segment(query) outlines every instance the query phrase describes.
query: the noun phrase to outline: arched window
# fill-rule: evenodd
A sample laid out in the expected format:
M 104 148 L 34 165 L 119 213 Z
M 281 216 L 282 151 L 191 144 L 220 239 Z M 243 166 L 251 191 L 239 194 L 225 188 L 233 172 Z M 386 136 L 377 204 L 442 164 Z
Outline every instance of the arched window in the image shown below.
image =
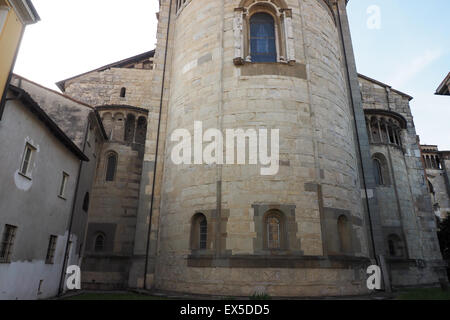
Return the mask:
M 338 234 L 339 238 L 340 252 L 345 253 L 349 253 L 351 250 L 351 238 L 349 224 L 347 217 L 345 215 L 341 215 L 338 219 L 337 222 Z
M 120 93 L 120 97 L 124 98 L 126 95 L 126 88 L 124 87 L 122 87 Z
M 388 245 L 389 255 L 392 257 L 401 257 L 404 255 L 402 242 L 400 238 L 400 237 L 395 234 L 392 234 L 388 236 Z
M 278 218 L 274 216 L 272 216 L 267 219 L 267 247 L 270 249 L 280 249 L 281 242 L 280 239 L 280 222 Z
M 89 192 L 86 192 L 83 202 L 83 206 L 82 207 L 83 211 L 88 212 L 89 206 Z
M 373 159 L 374 170 L 375 180 L 377 185 L 384 185 L 384 183 L 382 169 L 380 161 L 377 159 Z
M 191 233 L 191 248 L 195 250 L 204 250 L 208 249 L 208 224 L 207 219 L 204 214 L 198 213 L 193 216 L 192 220 Z
M 110 153 L 107 158 L 106 178 L 106 181 L 114 181 L 115 177 L 116 170 L 117 164 L 117 155 L 114 153 Z
M 284 222 L 282 213 L 278 211 L 269 211 L 265 216 L 264 220 L 265 228 L 264 245 L 265 249 L 273 250 L 280 249 L 284 249 L 284 237 L 283 239 L 284 226 L 283 224 Z
M 100 252 L 104 251 L 105 242 L 105 238 L 104 234 L 97 234 L 95 238 L 94 248 L 95 252 Z
M 377 186 L 390 186 L 391 184 L 389 169 L 388 163 L 386 157 L 381 153 L 377 153 L 375 154 L 374 154 L 372 159 L 373 163 L 374 176 L 375 180 Z
M 141 144 L 145 144 L 147 129 L 147 119 L 144 117 L 142 116 L 138 118 L 136 131 L 135 142 Z
M 125 142 L 132 143 L 134 139 L 135 123 L 135 116 L 131 113 L 127 115 L 127 117 L 125 125 L 125 134 L 124 138 Z
M 277 60 L 276 44 L 275 27 L 274 18 L 270 14 L 266 13 L 256 13 L 250 17 L 250 50 L 251 58 L 252 62 L 276 62 Z

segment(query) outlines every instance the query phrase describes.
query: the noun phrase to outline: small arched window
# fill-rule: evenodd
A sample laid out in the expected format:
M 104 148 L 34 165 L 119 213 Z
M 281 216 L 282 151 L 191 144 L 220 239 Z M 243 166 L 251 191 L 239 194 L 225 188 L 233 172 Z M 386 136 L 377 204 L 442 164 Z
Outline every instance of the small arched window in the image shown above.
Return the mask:
M 125 98 L 126 94 L 126 88 L 124 87 L 122 87 L 120 93 L 120 97 Z
M 95 252 L 100 252 L 104 251 L 105 242 L 105 238 L 104 234 L 97 234 L 95 238 L 94 248 Z
M 266 13 L 255 13 L 250 19 L 250 50 L 251 58 L 252 62 L 276 62 L 277 60 L 275 26 L 274 18 L 270 14 Z
M 83 211 L 88 212 L 89 206 L 89 192 L 86 192 L 83 202 L 83 206 L 82 207 Z
M 208 223 L 207 219 L 204 214 L 198 213 L 193 216 L 192 220 L 191 233 L 191 248 L 195 250 L 204 250 L 208 249 Z
M 338 219 L 337 223 L 338 231 L 339 238 L 340 250 L 343 253 L 349 253 L 351 250 L 351 240 L 349 224 L 347 217 L 345 215 L 341 215 Z
M 403 246 L 400 237 L 395 234 L 392 234 L 388 236 L 388 245 L 389 255 L 392 257 L 402 257 L 404 253 L 403 252 Z
M 267 241 L 268 241 L 267 246 L 270 249 L 279 249 L 281 244 L 280 241 L 280 221 L 277 217 L 273 216 L 272 216 L 267 219 L 267 236 L 268 234 Z
M 117 164 L 117 155 L 114 153 L 110 153 L 107 157 L 106 179 L 106 181 L 114 181 L 115 177 L 116 170 Z
M 264 229 L 265 227 L 264 236 L 264 248 L 269 250 L 273 250 L 282 249 L 285 247 L 283 235 L 284 231 L 284 225 L 283 214 L 278 211 L 270 211 L 265 215 L 264 222 Z

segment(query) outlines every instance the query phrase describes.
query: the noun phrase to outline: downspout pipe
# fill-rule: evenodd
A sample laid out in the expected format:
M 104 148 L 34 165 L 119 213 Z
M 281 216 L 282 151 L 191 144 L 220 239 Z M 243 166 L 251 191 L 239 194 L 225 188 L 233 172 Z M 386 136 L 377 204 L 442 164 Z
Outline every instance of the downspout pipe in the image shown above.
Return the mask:
M 373 225 L 373 220 L 372 222 L 370 207 L 366 180 L 363 159 L 361 150 L 360 141 L 359 135 L 357 131 L 357 125 L 355 109 L 355 105 L 353 97 L 353 92 L 351 87 L 351 83 L 349 69 L 347 54 L 347 51 L 344 40 L 343 33 L 341 17 L 339 5 L 340 4 L 336 3 L 340 38 L 341 38 L 342 46 L 344 55 L 344 59 L 347 79 L 350 96 L 351 107 L 353 116 L 356 133 L 358 156 L 359 160 L 361 164 L 362 180 L 365 194 L 365 200 L 367 208 L 368 214 L 369 224 L 371 243 L 375 259 L 380 266 L 380 262 L 377 254 L 375 242 L 374 238 Z
M 152 189 L 150 208 L 149 217 L 149 223 L 147 235 L 146 251 L 146 255 L 144 271 L 144 278 L 143 289 L 146 290 L 147 288 L 147 276 L 149 256 L 150 243 L 150 239 L 152 223 L 153 210 L 156 179 L 158 159 L 159 148 L 160 134 L 161 122 L 161 118 L 163 103 L 166 70 L 168 50 L 168 46 L 171 20 L 172 4 L 173 0 L 170 0 L 169 7 L 169 11 L 168 22 L 166 37 L 164 59 L 162 81 L 160 100 L 159 113 L 156 142 L 155 161 L 153 170 Z
M 59 285 L 58 296 L 61 296 L 64 292 L 64 279 L 66 267 L 66 263 L 71 257 L 66 258 L 69 249 L 69 245 L 71 237 L 73 222 L 78 194 L 81 176 L 81 172 L 83 168 L 83 160 L 81 160 L 79 166 L 77 177 L 76 187 L 72 204 L 72 208 L 70 217 L 68 233 L 67 239 L 64 252 L 62 268 L 61 272 Z M 86 126 L 84 139 L 83 146 L 83 153 L 85 152 L 90 122 L 88 117 L 87 125 Z

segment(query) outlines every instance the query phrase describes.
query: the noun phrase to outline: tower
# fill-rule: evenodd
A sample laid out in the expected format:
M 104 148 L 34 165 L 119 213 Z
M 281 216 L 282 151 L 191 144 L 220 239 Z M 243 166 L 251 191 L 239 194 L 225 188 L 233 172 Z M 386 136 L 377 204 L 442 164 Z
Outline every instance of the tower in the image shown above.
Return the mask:
M 361 159 L 357 139 L 361 125 L 365 132 L 364 115 L 358 128 L 352 103 L 350 72 L 344 45 L 347 35 L 343 33 L 338 11 L 345 11 L 345 3 L 320 0 L 221 1 L 213 0 L 170 1 L 161 1 L 153 86 L 154 106 L 160 105 L 159 144 L 146 153 L 147 168 L 153 168 L 142 176 L 151 181 L 156 173 L 155 184 L 148 183 L 146 193 L 153 201 L 150 212 L 151 230 L 136 230 L 136 257 L 145 253 L 144 244 L 147 239 L 146 274 L 142 280 L 142 262 L 134 264 L 130 284 L 139 285 L 143 280 L 157 289 L 205 294 L 248 295 L 259 292 L 280 296 L 354 294 L 366 292 L 365 273 L 372 252 L 371 228 L 365 207 L 368 202 L 362 196 Z M 170 155 L 177 144 L 170 135 L 177 129 L 186 129 L 193 138 L 200 130 L 194 122 L 200 122 L 203 130 L 214 128 L 224 133 L 228 130 L 268 130 L 279 130 L 279 171 L 273 175 L 261 175 L 261 165 L 244 164 L 175 164 Z M 148 217 L 148 206 L 139 209 L 140 221 Z

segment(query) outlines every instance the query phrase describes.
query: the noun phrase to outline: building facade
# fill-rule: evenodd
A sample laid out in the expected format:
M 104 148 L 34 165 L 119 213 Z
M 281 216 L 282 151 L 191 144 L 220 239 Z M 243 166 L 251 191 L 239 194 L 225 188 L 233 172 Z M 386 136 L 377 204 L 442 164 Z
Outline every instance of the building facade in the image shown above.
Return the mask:
M 136 57 L 57 83 L 66 94 L 97 106 L 110 137 L 96 175 L 97 192 L 91 205 L 94 214 L 90 220 L 88 236 L 91 247 L 83 283 L 90 288 L 141 288 L 194 293 L 245 296 L 263 292 L 274 296 L 305 296 L 366 294 L 366 267 L 372 264 L 382 265 L 386 286 L 412 285 L 436 283 L 445 274 L 436 235 L 436 226 L 409 103 L 411 97 L 375 80 L 357 74 L 346 12 L 346 1 L 305 0 L 301 1 L 281 0 L 261 1 L 161 0 L 156 45 L 148 74 Z M 234 165 L 215 154 L 216 162 L 175 165 L 171 156 L 178 143 L 171 133 L 182 128 L 191 138 L 212 128 L 223 132 L 241 129 L 249 135 L 262 129 L 279 129 L 279 171 L 272 175 L 262 175 L 258 164 Z M 148 113 L 144 155 L 129 158 L 131 136 L 137 125 L 122 125 L 131 110 L 142 113 L 130 115 L 130 121 Z M 140 163 L 141 179 L 132 187 L 130 182 L 138 171 L 131 169 L 137 158 Z M 139 195 L 128 212 L 124 196 Z M 115 171 L 122 184 L 110 181 Z M 130 159 L 130 163 L 120 163 L 121 157 Z M 131 102 L 125 104 L 129 90 Z M 136 90 L 136 83 L 146 84 Z
M 427 181 L 435 215 L 441 220 L 448 218 L 450 214 L 450 187 L 448 170 L 450 163 L 450 151 L 439 151 L 437 146 L 433 145 L 421 145 L 422 157 L 426 173 Z
M 89 219 L 86 240 L 86 250 L 82 267 L 84 287 L 96 289 L 126 288 L 134 255 L 134 242 L 135 232 L 139 227 L 137 216 L 140 198 L 140 190 L 148 122 L 155 117 L 150 107 L 150 91 L 153 72 L 153 62 L 154 50 L 143 54 L 120 61 L 58 83 L 61 90 L 67 95 L 94 106 L 99 113 L 108 138 L 102 145 L 98 159 L 89 213 Z M 150 121 L 150 125 L 154 129 L 154 124 Z
M 14 78 L 13 84 L 29 93 L 90 159 L 82 185 L 75 197 L 81 203 L 66 229 L 79 249 L 73 263 L 81 263 L 83 289 L 115 289 L 136 288 L 210 295 L 245 296 L 262 293 L 281 297 L 367 294 L 367 267 L 374 264 L 382 266 L 384 287 L 433 284 L 446 277 L 437 239 L 433 194 L 429 192 L 430 173 L 425 171 L 409 103 L 412 97 L 380 82 L 357 73 L 346 10 L 346 0 L 160 0 L 156 49 L 56 83 L 64 94 L 59 94 L 19 77 Z M 181 143 L 176 130 L 181 130 L 192 148 Z M 252 141 L 258 144 L 257 156 L 250 154 Z M 233 135 L 240 132 L 245 136 L 241 141 Z
M 52 297 L 58 294 L 61 276 L 65 259 L 75 260 L 75 249 L 66 251 L 69 231 L 68 226 L 76 193 L 80 162 L 89 160 L 86 156 L 24 90 L 11 85 L 0 126 L 1 144 L 0 142 L 2 169 L 0 173 L 2 184 L 2 191 L 0 195 L 0 232 L 2 241 L 0 251 L 0 299 L 35 299 Z

